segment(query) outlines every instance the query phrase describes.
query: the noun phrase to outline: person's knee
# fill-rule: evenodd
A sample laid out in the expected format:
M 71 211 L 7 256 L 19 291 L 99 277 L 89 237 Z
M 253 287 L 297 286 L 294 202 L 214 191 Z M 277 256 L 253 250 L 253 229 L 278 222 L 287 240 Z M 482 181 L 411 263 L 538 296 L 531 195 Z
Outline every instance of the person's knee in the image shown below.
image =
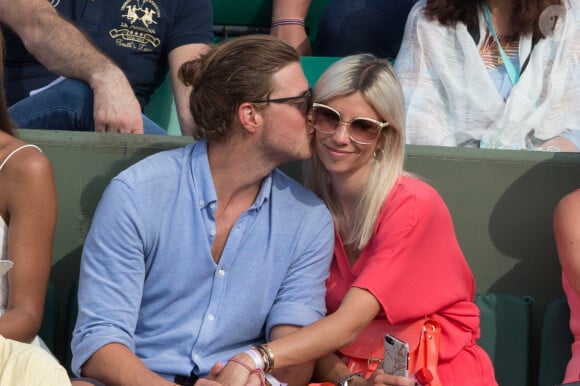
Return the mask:
M 86 83 L 73 79 L 65 79 L 59 83 L 20 101 L 12 106 L 8 110 L 10 116 L 18 128 L 90 131 L 93 126 L 93 98 L 91 89 Z

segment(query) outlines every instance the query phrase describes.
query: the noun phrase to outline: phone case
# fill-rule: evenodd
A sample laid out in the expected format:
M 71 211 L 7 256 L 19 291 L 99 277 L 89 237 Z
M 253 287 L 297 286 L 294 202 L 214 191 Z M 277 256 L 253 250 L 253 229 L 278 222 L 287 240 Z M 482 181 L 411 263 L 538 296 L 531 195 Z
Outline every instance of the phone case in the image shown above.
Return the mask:
M 407 343 L 389 334 L 386 334 L 384 340 L 384 356 L 383 368 L 386 374 L 408 377 L 409 346 Z

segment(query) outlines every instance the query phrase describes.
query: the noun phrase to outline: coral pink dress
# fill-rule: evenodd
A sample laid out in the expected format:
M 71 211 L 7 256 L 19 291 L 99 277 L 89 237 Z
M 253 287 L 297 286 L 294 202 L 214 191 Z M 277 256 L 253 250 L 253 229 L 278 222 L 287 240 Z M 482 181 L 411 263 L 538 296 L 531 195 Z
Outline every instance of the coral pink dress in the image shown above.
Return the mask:
M 480 331 L 479 309 L 474 302 L 475 287 L 473 276 L 458 244 L 449 211 L 439 194 L 429 185 L 415 178 L 401 177 L 390 193 L 378 219 L 373 236 L 353 266 L 351 267 L 340 236 L 336 237 L 334 256 L 327 285 L 327 300 L 328 313 L 335 312 L 351 285 L 371 292 L 383 307 L 377 319 L 386 319 L 389 324 L 396 325 L 429 316 L 441 325 L 440 351 L 437 371 L 443 386 L 497 386 L 492 365 L 487 353 L 476 344 Z M 382 334 L 375 339 L 382 344 Z
M 563 382 L 566 383 L 580 380 L 580 298 L 573 289 L 565 275 L 562 273 L 562 282 L 564 291 L 566 295 L 568 304 L 570 309 L 570 329 L 574 337 L 574 341 L 571 347 L 572 355 L 567 367 L 564 380 Z

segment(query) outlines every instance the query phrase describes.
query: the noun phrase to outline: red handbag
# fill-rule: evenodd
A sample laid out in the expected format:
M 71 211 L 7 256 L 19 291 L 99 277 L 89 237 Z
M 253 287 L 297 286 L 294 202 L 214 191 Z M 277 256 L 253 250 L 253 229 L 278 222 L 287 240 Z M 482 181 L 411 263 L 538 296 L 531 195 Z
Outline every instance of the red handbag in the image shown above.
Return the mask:
M 437 322 L 429 318 L 424 318 L 414 322 L 395 325 L 391 325 L 385 320 L 374 320 L 363 331 L 354 343 L 339 350 L 352 373 L 361 372 L 368 378 L 382 361 L 384 353 L 384 335 L 388 333 L 408 343 L 409 347 L 409 374 L 414 374 L 418 382 L 423 385 L 434 386 L 442 386 L 437 373 L 437 369 L 441 328 Z

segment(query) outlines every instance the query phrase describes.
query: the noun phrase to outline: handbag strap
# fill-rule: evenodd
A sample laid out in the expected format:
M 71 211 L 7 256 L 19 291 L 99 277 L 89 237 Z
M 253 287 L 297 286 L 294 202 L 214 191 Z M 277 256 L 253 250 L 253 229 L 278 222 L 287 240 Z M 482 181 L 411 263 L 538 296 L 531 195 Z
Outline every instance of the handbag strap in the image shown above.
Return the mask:
M 441 382 L 438 375 L 437 370 L 439 352 L 440 336 L 440 326 L 435 322 L 431 320 L 426 320 L 421 333 L 421 339 L 418 350 L 418 354 L 422 356 L 415 365 L 415 372 L 417 379 L 421 384 L 431 386 L 442 386 Z M 418 378 L 425 378 L 422 380 Z

